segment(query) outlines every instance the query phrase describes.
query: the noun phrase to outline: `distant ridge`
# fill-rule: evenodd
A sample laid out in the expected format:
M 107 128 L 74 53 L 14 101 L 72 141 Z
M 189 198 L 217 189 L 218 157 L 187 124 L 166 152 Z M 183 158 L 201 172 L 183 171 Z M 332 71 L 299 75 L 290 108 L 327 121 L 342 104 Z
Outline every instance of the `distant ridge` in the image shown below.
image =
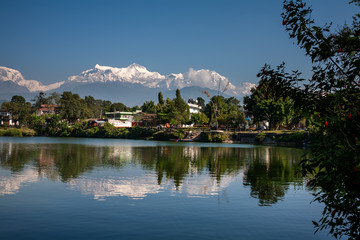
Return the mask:
M 119 68 L 107 66 L 102 66 L 97 64 L 92 68 L 84 71 L 78 75 L 70 76 L 67 80 L 47 85 L 35 80 L 26 80 L 18 70 L 0 66 L 0 83 L 2 98 L 9 98 L 11 94 L 34 95 L 40 91 L 47 92 L 57 92 L 70 91 L 78 93 L 82 96 L 86 96 L 90 95 L 101 99 L 122 102 L 130 106 L 142 104 L 145 100 L 157 100 L 157 93 L 162 91 L 165 96 L 169 95 L 177 89 L 183 89 L 182 94 L 184 98 L 195 98 L 199 96 L 207 98 L 202 92 L 205 89 L 215 95 L 219 92 L 228 96 L 234 96 L 240 99 L 256 84 L 249 83 L 245 83 L 241 86 L 236 87 L 225 77 L 214 71 L 205 69 L 195 70 L 191 68 L 185 73 L 174 73 L 167 75 L 163 75 L 157 72 L 151 72 L 145 67 L 135 63 L 123 68 Z M 189 96 L 191 91 L 193 95 L 197 96 Z

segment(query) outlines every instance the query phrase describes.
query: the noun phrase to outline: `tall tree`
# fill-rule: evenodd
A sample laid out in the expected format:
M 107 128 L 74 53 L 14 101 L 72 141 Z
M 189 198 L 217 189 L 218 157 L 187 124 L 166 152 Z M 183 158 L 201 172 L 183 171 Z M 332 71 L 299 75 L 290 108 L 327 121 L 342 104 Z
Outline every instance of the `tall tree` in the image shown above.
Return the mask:
M 185 123 L 190 120 L 190 115 L 189 108 L 187 104 L 183 98 L 182 100 L 181 94 L 179 89 L 177 89 L 176 92 L 176 96 L 174 100 L 175 107 L 174 112 L 175 114 L 174 119 L 177 125 L 180 125 Z
M 211 123 L 213 126 L 222 125 L 230 125 L 234 127 L 238 126 L 240 124 L 245 122 L 245 117 L 240 105 L 240 101 L 234 97 L 226 98 L 222 96 L 213 96 L 205 107 L 204 111 L 210 120 L 211 118 Z
M 74 94 L 70 91 L 66 91 L 61 95 L 60 102 L 60 113 L 63 119 L 65 119 L 69 121 L 70 122 L 74 122 L 79 119 L 83 119 L 87 117 L 87 109 L 85 100 L 81 98 L 78 94 Z
M 198 103 L 198 105 L 202 107 L 203 110 L 205 106 L 205 101 L 202 97 L 198 97 L 197 99 Z
M 85 100 L 86 105 L 87 109 L 87 113 L 88 117 L 95 118 L 97 118 L 101 116 L 102 115 L 102 111 L 101 100 L 100 101 L 95 99 L 93 96 L 85 96 L 84 100 Z
M 276 90 L 282 88 L 276 80 L 273 84 L 269 84 L 266 80 L 262 79 L 256 88 L 251 89 L 251 96 L 244 96 L 244 106 L 248 113 L 248 114 L 253 115 L 255 122 L 268 121 L 271 129 L 277 129 L 283 124 L 289 125 L 289 121 L 294 117 L 293 104 L 293 100 L 283 92 Z M 281 64 L 279 69 L 283 68 L 285 64 Z M 257 75 L 260 76 L 263 74 L 262 72 Z
M 162 92 L 159 92 L 158 95 L 158 103 L 161 107 L 162 106 L 164 105 L 164 101 Z
M 41 107 L 41 105 L 47 105 L 51 103 L 51 101 L 46 97 L 46 93 L 43 92 L 39 92 L 39 93 L 34 99 L 30 100 L 34 102 L 34 104 L 33 105 L 36 109 Z
M 110 109 L 110 111 L 131 111 L 131 108 L 128 107 L 124 104 L 120 102 L 116 102 L 116 103 L 111 104 Z
M 315 199 L 325 205 L 321 219 L 314 223 L 318 230 L 329 229 L 330 233 L 336 238 L 346 234 L 351 239 L 360 239 L 360 137 L 360 18 L 360 14 L 355 14 L 353 24 L 339 27 L 335 30 L 328 24 L 324 26 L 316 26 L 314 20 L 310 17 L 312 10 L 301 0 L 284 1 L 283 24 L 290 36 L 305 52 L 311 59 L 313 63 L 312 77 L 303 81 L 299 72 L 288 73 L 284 71 L 284 65 L 274 69 L 267 65 L 262 70 L 260 75 L 264 82 L 270 85 L 276 84 L 275 92 L 284 94 L 293 98 L 295 110 L 302 110 L 310 124 L 309 129 L 313 136 L 310 148 L 310 154 L 306 156 L 301 165 L 302 174 L 311 176 L 308 186 L 316 190 Z M 351 2 L 359 5 L 360 1 L 356 0 Z
M 154 102 L 155 101 L 146 101 L 146 103 L 145 101 L 141 107 L 142 112 L 149 113 L 156 113 L 156 106 Z
M 176 97 L 172 100 L 168 98 L 167 97 L 166 102 L 164 106 L 160 109 L 158 109 L 158 115 L 162 123 L 170 123 L 177 126 L 181 126 L 181 124 L 185 124 L 186 122 L 190 121 L 190 115 L 189 108 L 183 98 L 182 100 L 181 94 L 179 89 L 177 89 L 176 92 Z

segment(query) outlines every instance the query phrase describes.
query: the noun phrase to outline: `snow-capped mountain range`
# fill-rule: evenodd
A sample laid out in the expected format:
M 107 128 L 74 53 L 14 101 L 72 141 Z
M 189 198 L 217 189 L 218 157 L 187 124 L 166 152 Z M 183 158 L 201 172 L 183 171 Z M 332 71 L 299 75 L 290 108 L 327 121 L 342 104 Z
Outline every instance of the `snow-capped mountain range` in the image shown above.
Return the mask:
M 4 82 L 9 81 L 14 83 L 20 86 L 27 88 L 30 92 L 47 91 L 55 89 L 61 86 L 64 82 L 64 81 L 48 85 L 44 85 L 40 82 L 35 80 L 25 80 L 21 73 L 17 70 L 16 70 L 9 68 L 0 66 L 0 82 Z
M 147 88 L 150 92 L 159 91 L 170 91 L 174 90 L 194 87 L 208 89 L 226 94 L 232 96 L 239 96 L 249 94 L 250 89 L 256 85 L 249 83 L 245 83 L 241 86 L 235 86 L 225 77 L 214 71 L 205 69 L 195 70 L 191 68 L 185 73 L 163 75 L 157 72 L 152 72 L 148 70 L 143 66 L 134 63 L 129 66 L 124 68 L 120 68 L 105 66 L 101 66 L 97 64 L 92 69 L 86 70 L 79 74 L 74 76 L 70 76 L 67 80 L 47 85 L 35 80 L 26 80 L 18 70 L 0 66 L 0 84 L 3 89 L 0 93 L 3 94 L 21 90 L 29 93 L 56 91 L 60 92 L 65 91 L 69 91 L 80 92 L 85 95 L 92 95 L 86 92 L 90 90 L 92 86 L 97 88 L 92 90 L 96 98 L 96 91 L 106 93 L 106 89 L 111 87 L 111 91 L 115 93 L 121 93 L 122 97 L 126 93 L 131 95 L 131 92 L 124 91 L 124 88 L 142 88 L 144 92 Z M 114 88 L 119 88 L 118 92 L 114 92 Z

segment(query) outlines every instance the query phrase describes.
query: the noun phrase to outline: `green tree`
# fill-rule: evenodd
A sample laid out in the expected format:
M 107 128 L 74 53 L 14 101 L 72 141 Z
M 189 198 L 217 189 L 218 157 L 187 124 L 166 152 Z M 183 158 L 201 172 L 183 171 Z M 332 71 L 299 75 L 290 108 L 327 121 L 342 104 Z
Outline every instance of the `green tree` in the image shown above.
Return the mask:
M 230 125 L 235 127 L 240 124 L 245 122 L 245 117 L 240 105 L 240 101 L 234 97 L 226 98 L 222 96 L 213 96 L 210 101 L 205 107 L 204 111 L 210 120 L 213 126 L 222 125 Z
M 132 109 L 128 107 L 124 104 L 120 102 L 115 103 L 111 104 L 110 109 L 110 111 L 120 111 L 124 112 L 131 111 Z
M 205 106 L 205 101 L 202 97 L 198 97 L 197 99 L 198 103 L 198 105 L 202 107 L 203 110 Z
M 84 101 L 85 99 L 87 110 L 87 115 L 92 118 L 96 118 L 101 117 L 102 113 L 103 113 L 102 100 L 97 100 L 92 96 L 85 96 Z
M 286 73 L 283 64 L 274 69 L 267 65 L 261 71 L 261 77 L 266 84 L 278 86 L 274 89 L 276 94 L 283 94 L 290 97 L 294 102 L 294 107 L 296 111 L 300 109 L 308 121 L 310 132 L 313 136 L 310 147 L 310 154 L 301 163 L 301 174 L 311 176 L 308 186 L 314 189 L 318 189 L 314 200 L 325 204 L 321 219 L 314 223 L 317 230 L 327 229 L 336 238 L 346 235 L 351 239 L 360 239 L 360 144 L 359 140 L 360 132 L 360 87 L 359 83 L 360 69 L 360 14 L 355 14 L 353 24 L 340 27 L 335 30 L 328 24 L 324 26 L 316 26 L 314 20 L 310 17 L 312 10 L 302 0 L 293 0 L 291 1 L 284 1 L 283 24 L 290 36 L 305 52 L 311 59 L 313 63 L 312 77 L 303 81 L 299 72 Z M 359 5 L 360 1 L 356 0 L 351 2 Z
M 161 106 L 163 106 L 165 102 L 164 101 L 162 92 L 159 92 L 158 95 L 158 104 Z
M 110 112 L 111 110 L 111 108 L 112 102 L 107 100 L 97 100 L 100 101 L 100 104 L 102 108 L 102 112 L 101 115 L 102 115 L 106 112 Z
M 61 98 L 60 94 L 56 92 L 52 92 L 48 98 L 50 102 L 50 104 L 54 104 L 58 105 L 60 101 L 60 96 Z
M 177 89 L 176 92 L 176 97 L 172 100 L 168 98 L 167 98 L 164 106 L 160 109 L 158 109 L 158 116 L 161 122 L 164 123 L 170 123 L 177 126 L 180 126 L 190 121 L 190 115 L 189 108 L 185 101 L 181 98 L 181 94 L 179 89 Z
M 174 118 L 176 125 L 178 125 L 185 124 L 188 120 L 189 122 L 190 116 L 189 108 L 188 106 L 184 99 L 182 99 L 181 94 L 179 89 L 177 89 L 176 92 L 176 96 L 174 100 Z
M 282 92 L 276 90 L 282 88 L 275 80 L 275 84 L 271 85 L 262 79 L 256 88 L 251 89 L 251 96 L 244 96 L 244 106 L 248 113 L 254 116 L 255 122 L 268 121 L 270 124 L 270 129 L 277 129 L 284 124 L 289 125 L 290 119 L 294 118 L 293 104 L 293 100 Z M 260 76 L 263 74 L 262 72 L 257 75 Z M 282 68 L 285 65 L 281 65 Z
M 173 120 L 175 115 L 174 113 L 175 105 L 174 101 L 169 98 L 167 98 L 165 103 L 164 107 L 160 108 L 158 112 L 158 116 L 162 124 L 163 123 L 168 123 L 172 122 L 172 118 Z
M 26 102 L 25 98 L 21 96 L 18 95 L 14 95 L 11 100 L 10 102 L 4 102 L 2 103 L 1 108 L 12 113 L 12 118 L 14 122 L 19 122 L 21 126 L 22 125 L 27 125 L 31 115 L 32 110 L 30 102 Z
M 74 94 L 70 91 L 66 91 L 61 95 L 60 102 L 60 115 L 61 115 L 63 119 L 65 119 L 70 122 L 74 122 L 79 119 L 83 119 L 87 117 L 87 111 L 86 104 L 85 100 L 81 98 L 78 94 Z
M 30 101 L 33 101 L 34 102 L 33 107 L 36 109 L 41 107 L 41 105 L 46 105 L 51 104 L 50 98 L 49 100 L 46 96 L 46 93 L 42 92 L 39 92 L 39 93 L 35 98 Z
M 34 114 L 32 114 L 29 120 L 29 127 L 35 131 L 37 135 L 43 135 L 45 133 L 46 123 L 46 117 L 44 115 L 40 116 L 38 116 Z
M 199 125 L 204 125 L 209 123 L 209 119 L 206 115 L 205 113 L 201 112 L 196 114 L 191 114 L 191 122 Z
M 210 124 L 217 127 L 219 124 L 219 118 L 221 118 L 221 109 L 226 108 L 224 107 L 225 101 L 224 97 L 220 96 L 214 96 L 212 97 L 211 97 L 209 102 L 205 107 L 204 111 L 210 120 Z
M 142 112 L 149 113 L 156 113 L 156 106 L 154 102 L 155 101 L 146 101 L 146 103 L 145 101 L 141 107 Z

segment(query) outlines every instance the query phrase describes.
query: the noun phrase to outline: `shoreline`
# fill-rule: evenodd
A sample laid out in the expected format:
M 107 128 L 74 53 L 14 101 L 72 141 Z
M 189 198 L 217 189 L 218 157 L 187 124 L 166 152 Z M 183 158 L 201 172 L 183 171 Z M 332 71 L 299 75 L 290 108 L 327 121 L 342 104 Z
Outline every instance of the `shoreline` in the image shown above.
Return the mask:
M 37 134 L 35 130 L 24 128 L 16 128 L 0 129 L 0 136 L 21 137 L 41 136 L 54 137 L 66 137 L 95 138 L 131 139 L 140 140 L 149 140 L 179 142 L 212 142 L 217 143 L 240 144 L 266 145 L 270 146 L 293 147 L 301 148 L 306 147 L 310 140 L 309 134 L 304 131 L 292 131 L 276 132 L 272 131 L 254 132 L 246 132 L 214 131 L 204 131 L 204 129 L 179 129 L 167 131 L 142 128 L 138 127 L 137 128 L 127 129 L 121 129 L 121 135 L 99 132 L 95 135 L 91 134 L 87 131 L 77 132 L 72 133 L 66 135 L 62 134 L 53 135 L 47 134 Z

